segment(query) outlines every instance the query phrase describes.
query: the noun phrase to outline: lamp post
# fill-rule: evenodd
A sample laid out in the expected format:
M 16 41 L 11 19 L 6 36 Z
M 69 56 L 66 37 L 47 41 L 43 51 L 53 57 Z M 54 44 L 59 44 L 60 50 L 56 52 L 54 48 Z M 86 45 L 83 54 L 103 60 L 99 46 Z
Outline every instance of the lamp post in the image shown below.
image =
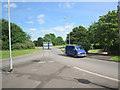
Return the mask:
M 119 44 L 120 42 L 120 1 L 118 1 L 117 11 L 118 15 L 118 22 L 119 34 Z M 120 47 L 120 43 L 119 46 Z M 119 49 L 120 52 L 120 48 Z
M 8 19 L 9 31 L 9 45 L 10 55 L 9 59 L 10 65 L 10 73 L 13 69 L 13 66 L 12 57 L 11 44 L 11 32 L 10 19 L 10 5 L 9 0 L 8 1 Z
M 69 31 L 69 23 L 68 22 L 69 22 L 67 18 L 66 22 L 67 21 L 68 29 Z M 69 46 L 70 44 L 70 32 L 69 34 Z M 63 18 L 66 19 L 66 17 Z

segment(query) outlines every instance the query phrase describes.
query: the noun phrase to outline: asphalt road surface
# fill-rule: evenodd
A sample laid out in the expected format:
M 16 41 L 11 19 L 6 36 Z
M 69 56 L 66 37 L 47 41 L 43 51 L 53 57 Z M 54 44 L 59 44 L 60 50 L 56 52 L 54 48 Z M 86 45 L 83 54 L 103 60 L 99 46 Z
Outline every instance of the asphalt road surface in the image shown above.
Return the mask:
M 119 63 L 117 62 L 113 62 L 96 59 L 86 57 L 80 58 L 76 58 L 69 56 L 65 55 L 59 48 L 60 47 L 55 47 L 51 50 L 45 50 L 35 53 L 23 56 L 21 56 L 14 58 L 13 59 L 14 69 L 12 73 L 8 72 L 9 59 L 8 61 L 8 59 L 0 61 L 1 64 L 2 62 L 1 74 L 2 72 L 2 88 L 98 88 L 103 88 L 106 90 L 113 90 L 111 89 L 116 88 L 118 89 L 119 78 L 118 77 L 120 74 L 118 75 Z

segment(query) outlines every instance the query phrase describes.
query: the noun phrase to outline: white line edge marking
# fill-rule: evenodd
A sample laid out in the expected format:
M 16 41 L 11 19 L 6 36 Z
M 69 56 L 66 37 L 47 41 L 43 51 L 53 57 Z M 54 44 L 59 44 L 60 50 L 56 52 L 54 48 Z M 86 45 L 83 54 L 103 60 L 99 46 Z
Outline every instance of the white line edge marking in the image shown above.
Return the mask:
M 119 82 L 120 80 L 116 79 L 106 76 L 102 75 L 89 71 L 82 69 L 81 69 L 77 67 L 72 67 L 74 68 L 81 71 L 95 75 L 97 75 L 97 76 L 109 79 L 111 79 L 111 80 Z

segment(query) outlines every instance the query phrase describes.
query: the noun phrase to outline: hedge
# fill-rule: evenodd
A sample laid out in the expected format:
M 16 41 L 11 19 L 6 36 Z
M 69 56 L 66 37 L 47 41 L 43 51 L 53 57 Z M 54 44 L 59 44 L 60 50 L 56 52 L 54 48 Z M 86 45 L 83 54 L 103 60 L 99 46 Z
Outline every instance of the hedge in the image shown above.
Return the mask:
M 34 43 L 30 42 L 31 41 L 27 41 L 24 43 L 16 43 L 12 45 L 12 50 L 17 49 L 34 49 L 35 47 Z

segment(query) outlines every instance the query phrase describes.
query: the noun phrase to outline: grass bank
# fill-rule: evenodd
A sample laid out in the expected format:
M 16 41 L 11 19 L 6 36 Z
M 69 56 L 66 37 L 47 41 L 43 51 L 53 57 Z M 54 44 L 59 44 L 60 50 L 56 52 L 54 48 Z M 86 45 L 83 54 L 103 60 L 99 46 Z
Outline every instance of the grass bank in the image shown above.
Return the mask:
M 115 61 L 120 61 L 120 56 L 113 56 L 113 57 L 109 59 Z
M 102 50 L 100 49 L 94 49 L 92 50 L 87 51 L 89 52 L 100 52 Z
M 12 57 L 15 57 L 24 55 L 29 54 L 40 51 L 41 50 L 43 49 L 41 48 L 37 48 L 33 49 L 28 49 L 16 50 L 12 50 Z M 9 58 L 9 50 L 1 50 L 0 53 L 0 59 L 4 59 Z

